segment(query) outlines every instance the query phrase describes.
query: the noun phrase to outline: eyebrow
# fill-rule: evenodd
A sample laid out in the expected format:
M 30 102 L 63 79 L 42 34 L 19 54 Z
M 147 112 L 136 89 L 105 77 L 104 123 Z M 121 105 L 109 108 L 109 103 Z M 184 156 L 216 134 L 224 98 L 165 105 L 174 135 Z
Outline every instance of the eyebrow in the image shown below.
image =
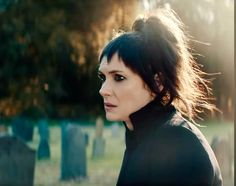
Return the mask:
M 111 74 L 118 73 L 123 73 L 123 71 L 117 70 L 112 70 L 107 73 Z M 98 73 L 104 73 L 102 71 L 98 70 Z

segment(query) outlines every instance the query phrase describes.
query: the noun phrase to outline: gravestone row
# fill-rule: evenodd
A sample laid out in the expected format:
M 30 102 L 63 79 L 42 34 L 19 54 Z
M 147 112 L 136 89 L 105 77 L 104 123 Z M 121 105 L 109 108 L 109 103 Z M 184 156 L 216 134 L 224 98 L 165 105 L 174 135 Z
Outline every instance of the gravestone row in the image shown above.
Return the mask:
M 0 185 L 16 185 L 14 186 L 22 185 L 31 186 L 33 184 L 35 161 L 35 156 L 36 152 L 27 146 L 26 142 L 32 140 L 33 134 L 33 128 L 26 119 L 18 118 L 14 120 L 12 127 L 13 136 L 7 135 L 2 136 L 0 142 Z M 80 180 L 87 177 L 87 171 L 86 148 L 89 142 L 89 137 L 87 133 L 84 133 L 78 125 L 74 125 L 68 122 L 64 122 L 61 126 L 61 154 L 62 152 L 61 161 L 61 173 L 60 180 L 78 179 Z M 37 154 L 37 158 L 40 159 L 50 158 L 50 150 L 49 143 L 50 135 L 47 120 L 43 119 L 38 122 L 38 131 L 40 138 Z M 102 137 L 104 124 L 102 119 L 98 118 L 96 121 L 95 137 L 93 143 L 92 158 L 95 158 L 104 156 L 105 146 L 105 139 Z M 119 137 L 118 130 L 119 128 L 117 124 L 112 125 L 112 137 Z M 5 162 L 15 162 L 10 165 Z

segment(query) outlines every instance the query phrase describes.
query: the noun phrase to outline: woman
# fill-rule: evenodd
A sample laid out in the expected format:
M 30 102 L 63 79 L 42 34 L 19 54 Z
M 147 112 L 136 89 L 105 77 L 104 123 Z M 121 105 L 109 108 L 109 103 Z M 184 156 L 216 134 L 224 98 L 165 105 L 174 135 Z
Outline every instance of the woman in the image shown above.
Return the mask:
M 104 105 L 107 119 L 113 121 L 123 121 L 126 128 L 126 148 L 122 165 L 117 185 L 141 185 L 145 186 L 152 185 L 197 185 L 201 186 L 210 185 L 222 185 L 222 179 L 218 163 L 212 150 L 207 141 L 198 128 L 182 116 L 188 117 L 190 121 L 204 109 L 214 109 L 214 106 L 209 103 L 209 96 L 211 89 L 207 86 L 208 82 L 202 77 L 205 73 L 200 70 L 189 51 L 188 44 L 188 39 L 183 29 L 183 25 L 173 12 L 169 10 L 159 9 L 156 14 L 145 18 L 136 20 L 133 25 L 131 32 L 124 33 L 110 41 L 101 54 L 98 75 L 102 82 L 102 86 L 100 92 L 104 100 Z

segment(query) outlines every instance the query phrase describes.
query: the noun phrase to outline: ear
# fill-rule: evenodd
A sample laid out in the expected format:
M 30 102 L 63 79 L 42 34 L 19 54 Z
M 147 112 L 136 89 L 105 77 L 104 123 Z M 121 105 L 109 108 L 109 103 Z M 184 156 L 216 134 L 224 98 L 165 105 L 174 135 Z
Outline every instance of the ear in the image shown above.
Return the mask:
M 162 91 L 164 87 L 162 83 L 162 81 L 163 77 L 162 77 L 161 73 L 156 74 L 154 75 L 154 79 L 159 90 L 160 93 Z

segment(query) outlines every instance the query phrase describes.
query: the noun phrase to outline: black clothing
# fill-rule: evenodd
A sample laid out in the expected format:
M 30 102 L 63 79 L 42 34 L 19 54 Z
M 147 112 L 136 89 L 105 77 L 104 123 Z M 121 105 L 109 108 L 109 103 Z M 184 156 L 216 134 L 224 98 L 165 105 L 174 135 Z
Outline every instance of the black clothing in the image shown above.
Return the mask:
M 210 146 L 205 138 L 198 128 L 183 118 L 176 110 L 173 106 L 163 107 L 155 101 L 152 101 L 140 110 L 130 115 L 131 121 L 134 127 L 134 131 L 130 131 L 126 126 L 126 148 L 120 174 L 118 179 L 117 186 L 147 186 L 154 185 L 158 186 L 173 185 L 180 186 L 182 185 L 191 186 L 195 185 L 200 186 L 222 186 L 222 179 L 219 166 L 214 154 Z

